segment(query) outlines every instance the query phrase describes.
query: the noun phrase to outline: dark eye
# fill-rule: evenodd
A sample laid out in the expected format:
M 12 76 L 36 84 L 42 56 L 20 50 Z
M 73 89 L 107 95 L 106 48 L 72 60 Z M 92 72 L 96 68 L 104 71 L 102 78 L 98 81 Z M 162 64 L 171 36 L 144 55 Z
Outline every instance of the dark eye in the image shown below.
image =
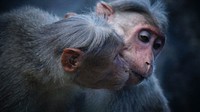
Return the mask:
M 150 32 L 149 32 L 145 30 L 144 30 L 140 32 L 138 36 L 139 40 L 145 43 L 149 42 L 150 40 L 150 36 L 151 36 Z
M 158 40 L 154 43 L 153 48 L 156 50 L 162 47 L 162 41 L 160 40 Z
M 158 49 L 161 47 L 161 44 L 155 43 L 157 44 L 154 44 L 153 48 L 157 50 Z

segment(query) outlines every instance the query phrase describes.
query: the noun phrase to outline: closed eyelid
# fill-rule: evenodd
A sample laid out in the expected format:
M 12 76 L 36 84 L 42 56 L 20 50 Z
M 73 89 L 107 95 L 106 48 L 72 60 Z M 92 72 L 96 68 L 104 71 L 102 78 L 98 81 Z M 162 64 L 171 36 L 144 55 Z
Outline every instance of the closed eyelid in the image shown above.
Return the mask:
M 146 24 L 142 23 L 144 24 L 138 24 L 137 28 L 135 28 L 139 30 L 139 32 L 143 30 L 149 31 L 152 35 L 157 35 L 159 37 L 164 37 L 162 32 L 160 32 L 159 28 L 158 28 L 155 26 L 150 25 L 145 23 Z

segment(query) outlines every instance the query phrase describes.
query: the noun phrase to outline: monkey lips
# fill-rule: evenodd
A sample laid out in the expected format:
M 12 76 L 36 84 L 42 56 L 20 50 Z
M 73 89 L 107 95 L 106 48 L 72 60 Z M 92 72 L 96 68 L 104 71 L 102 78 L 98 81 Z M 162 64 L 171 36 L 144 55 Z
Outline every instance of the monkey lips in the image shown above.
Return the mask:
M 130 67 L 130 63 L 129 65 L 128 61 L 125 60 L 121 54 L 119 55 L 118 56 L 118 60 L 117 61 L 118 63 L 121 67 L 122 68 L 124 69 L 127 74 L 128 72 L 128 76 L 127 81 L 126 81 L 124 86 L 131 85 L 136 85 L 140 83 L 146 78 L 144 74 L 140 73 L 140 72 L 135 70 L 131 68 Z
M 132 84 L 136 85 L 142 82 L 145 78 L 145 77 L 138 73 L 132 70 L 130 70 L 129 73 L 129 78 L 126 83 L 128 85 Z

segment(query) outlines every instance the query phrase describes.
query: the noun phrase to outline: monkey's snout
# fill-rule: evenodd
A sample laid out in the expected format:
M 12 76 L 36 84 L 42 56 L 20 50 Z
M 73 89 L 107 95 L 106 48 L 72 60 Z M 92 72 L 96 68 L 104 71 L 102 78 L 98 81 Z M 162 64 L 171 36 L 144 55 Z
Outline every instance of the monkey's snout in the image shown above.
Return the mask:
M 147 69 L 143 71 L 146 71 L 141 75 L 144 77 L 149 77 L 152 73 L 153 69 L 153 65 L 151 63 L 147 62 L 145 64 L 145 69 Z
M 148 62 L 146 62 L 146 65 L 150 65 L 150 63 Z

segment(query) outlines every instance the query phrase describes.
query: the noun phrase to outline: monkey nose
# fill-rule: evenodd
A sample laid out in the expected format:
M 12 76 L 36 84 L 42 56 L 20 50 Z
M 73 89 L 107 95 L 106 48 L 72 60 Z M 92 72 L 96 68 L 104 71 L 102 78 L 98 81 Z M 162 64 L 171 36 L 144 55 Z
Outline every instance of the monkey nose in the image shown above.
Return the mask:
M 148 62 L 145 63 L 148 65 L 150 65 L 150 63 Z
M 150 62 L 146 62 L 145 64 L 146 72 L 144 75 L 144 77 L 149 77 L 147 76 L 151 75 L 152 71 L 153 68 L 151 67 L 153 67 L 151 63 Z

